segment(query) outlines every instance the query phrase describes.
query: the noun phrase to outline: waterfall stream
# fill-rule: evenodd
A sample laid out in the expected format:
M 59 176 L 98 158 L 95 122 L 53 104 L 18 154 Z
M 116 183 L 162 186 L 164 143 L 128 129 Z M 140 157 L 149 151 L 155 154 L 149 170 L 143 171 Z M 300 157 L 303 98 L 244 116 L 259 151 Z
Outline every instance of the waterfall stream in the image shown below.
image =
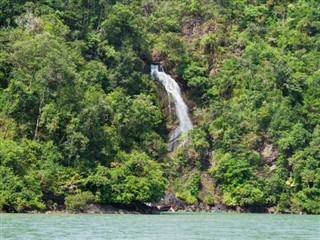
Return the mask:
M 188 108 L 183 99 L 181 95 L 181 91 L 179 86 L 175 80 L 169 75 L 165 73 L 161 65 L 151 65 L 151 76 L 155 79 L 161 82 L 168 94 L 168 98 L 170 95 L 173 97 L 175 108 L 176 114 L 178 118 L 179 122 L 178 124 L 171 134 L 169 141 L 169 151 L 173 151 L 184 143 L 179 139 L 181 136 L 185 136 L 188 131 L 193 127 L 192 123 L 188 115 Z M 169 108 L 171 108 L 170 103 L 170 98 L 169 101 Z

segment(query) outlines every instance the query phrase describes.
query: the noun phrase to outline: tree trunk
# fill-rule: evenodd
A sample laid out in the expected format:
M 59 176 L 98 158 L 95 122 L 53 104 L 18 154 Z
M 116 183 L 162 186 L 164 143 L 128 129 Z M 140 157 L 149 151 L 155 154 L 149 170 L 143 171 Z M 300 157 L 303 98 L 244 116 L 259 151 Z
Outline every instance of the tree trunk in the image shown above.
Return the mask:
M 34 140 L 36 140 L 38 136 L 38 132 L 40 121 L 42 110 L 44 104 L 45 96 L 45 91 L 43 91 L 42 97 L 40 101 L 38 113 L 38 117 L 37 118 L 35 132 L 34 136 Z

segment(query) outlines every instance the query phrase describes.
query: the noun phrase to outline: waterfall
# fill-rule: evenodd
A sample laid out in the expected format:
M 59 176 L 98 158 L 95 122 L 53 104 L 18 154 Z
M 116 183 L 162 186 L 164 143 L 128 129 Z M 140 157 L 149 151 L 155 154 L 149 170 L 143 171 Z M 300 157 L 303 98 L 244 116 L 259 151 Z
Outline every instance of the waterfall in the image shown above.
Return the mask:
M 188 108 L 183 99 L 181 95 L 181 91 L 179 86 L 175 80 L 165 73 L 161 65 L 151 65 L 151 76 L 155 79 L 161 82 L 168 94 L 173 96 L 176 114 L 178 118 L 179 122 L 177 126 L 171 134 L 169 141 L 169 150 L 172 151 L 176 149 L 184 143 L 179 140 L 180 136 L 185 136 L 188 131 L 193 127 L 192 123 L 188 115 Z M 169 108 L 171 108 L 170 103 L 170 98 L 169 101 Z

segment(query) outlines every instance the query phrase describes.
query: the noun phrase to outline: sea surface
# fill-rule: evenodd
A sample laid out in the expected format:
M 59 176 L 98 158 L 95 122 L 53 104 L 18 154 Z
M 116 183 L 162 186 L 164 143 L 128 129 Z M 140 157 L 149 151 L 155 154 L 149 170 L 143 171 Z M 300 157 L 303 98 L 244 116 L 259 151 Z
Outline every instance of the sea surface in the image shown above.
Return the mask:
M 61 214 L 1 214 L 0 231 L 0 239 L 29 240 L 46 239 L 58 239 L 92 240 L 99 239 L 103 240 L 120 239 L 146 239 L 150 240 L 155 239 L 172 239 L 176 240 L 187 239 L 235 239 L 239 240 L 258 239 L 309 239 L 320 240 L 320 215 L 285 215 L 218 213 L 166 213 L 161 215 L 117 215 Z

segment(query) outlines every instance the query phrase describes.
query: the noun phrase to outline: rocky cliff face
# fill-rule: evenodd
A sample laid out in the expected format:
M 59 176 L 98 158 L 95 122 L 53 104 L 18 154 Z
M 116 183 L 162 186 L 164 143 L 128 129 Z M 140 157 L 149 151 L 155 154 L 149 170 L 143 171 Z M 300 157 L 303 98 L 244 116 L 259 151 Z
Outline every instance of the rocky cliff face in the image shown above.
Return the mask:
M 261 154 L 263 157 L 263 163 L 268 165 L 269 167 L 270 165 L 270 170 L 273 171 L 276 169 L 276 160 L 278 159 L 279 155 L 279 153 L 277 148 L 275 145 L 266 143 L 263 147 L 262 152 L 261 150 Z

